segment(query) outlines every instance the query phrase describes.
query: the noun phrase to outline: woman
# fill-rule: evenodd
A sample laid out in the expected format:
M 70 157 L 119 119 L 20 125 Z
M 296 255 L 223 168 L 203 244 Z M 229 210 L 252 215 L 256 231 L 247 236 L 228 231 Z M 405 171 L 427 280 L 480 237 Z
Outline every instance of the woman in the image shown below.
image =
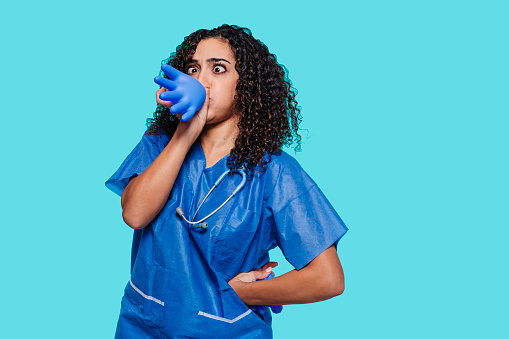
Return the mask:
M 347 230 L 340 218 L 316 185 L 293 158 L 281 150 L 281 146 L 301 142 L 297 132 L 300 119 L 295 96 L 284 69 L 262 43 L 252 37 L 248 29 L 225 25 L 212 30 L 200 30 L 188 36 L 167 63 L 199 81 L 206 90 L 206 98 L 202 107 L 190 118 L 179 120 L 182 114 L 170 114 L 172 93 L 162 86 L 156 93 L 157 110 L 140 142 L 106 184 L 108 188 L 120 195 L 124 221 L 135 230 L 132 258 L 131 278 L 125 289 L 116 336 L 120 338 L 157 337 L 186 338 L 272 338 L 271 315 L 266 306 L 259 306 L 254 313 L 250 305 L 278 305 L 317 302 L 341 294 L 344 287 L 343 271 L 336 252 L 337 243 Z M 277 264 L 269 261 L 268 250 L 280 246 L 285 258 L 297 269 L 271 279 L 266 279 Z M 223 181 L 214 189 L 214 183 L 226 172 Z M 219 209 L 206 219 L 206 225 L 201 221 L 221 205 Z M 160 77 L 157 82 L 164 85 L 169 81 Z M 236 189 L 240 189 L 233 197 L 229 198 Z M 186 221 L 197 221 L 197 226 Z

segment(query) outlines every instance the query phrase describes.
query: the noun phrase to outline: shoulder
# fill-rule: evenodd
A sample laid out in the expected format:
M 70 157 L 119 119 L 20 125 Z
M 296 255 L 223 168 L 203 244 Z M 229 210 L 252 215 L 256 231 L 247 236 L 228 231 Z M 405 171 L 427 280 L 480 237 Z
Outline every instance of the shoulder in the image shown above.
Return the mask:
M 291 200 L 312 189 L 316 184 L 295 158 L 289 154 L 281 150 L 281 154 L 272 154 L 264 172 L 266 177 L 265 183 L 270 187 L 269 191 L 271 195 L 272 200 L 277 200 L 282 202 Z
M 304 169 L 302 167 L 298 161 L 292 156 L 286 152 L 285 151 L 281 151 L 280 155 L 275 155 L 273 158 L 274 162 L 276 166 L 280 167 L 283 172 L 290 172 L 294 173 L 298 172 L 301 173 L 305 173 Z
M 163 130 L 159 129 L 155 129 L 151 127 L 149 127 L 144 133 L 143 137 L 155 139 L 165 139 L 169 140 L 170 138 Z
M 314 181 L 311 178 L 296 159 L 285 151 L 281 151 L 280 155 L 273 155 L 271 161 L 267 166 L 273 166 L 278 172 L 279 181 L 283 181 L 285 183 L 298 182 L 308 187 L 315 185 Z
M 163 147 L 163 148 L 169 143 L 170 137 L 164 132 L 160 130 L 154 130 L 149 127 L 144 133 L 141 140 L 150 143 L 154 146 L 158 148 Z
M 269 155 L 267 152 L 263 158 L 268 162 L 263 169 L 260 165 L 256 168 L 257 172 L 267 172 L 270 174 L 275 174 L 279 175 L 282 171 L 289 172 L 296 172 L 304 171 L 298 161 L 291 155 L 284 151 L 280 151 L 279 153 Z

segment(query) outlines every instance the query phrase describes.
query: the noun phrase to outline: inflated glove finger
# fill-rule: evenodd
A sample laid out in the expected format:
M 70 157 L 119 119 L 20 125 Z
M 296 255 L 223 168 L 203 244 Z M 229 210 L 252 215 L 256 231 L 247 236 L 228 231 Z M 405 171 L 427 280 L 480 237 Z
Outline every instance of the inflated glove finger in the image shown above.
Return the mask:
M 254 305 L 250 308 L 254 311 L 259 313 L 263 315 L 265 311 L 264 306 L 262 305 Z
M 158 85 L 167 89 L 170 91 L 174 91 L 177 86 L 177 85 L 174 81 L 167 79 L 163 77 L 158 76 L 154 78 L 154 80 Z
M 187 111 L 188 109 L 188 102 L 182 101 L 177 101 L 174 105 L 172 101 L 172 106 L 170 109 L 170 113 L 174 114 L 179 113 L 183 113 Z
M 194 116 L 195 112 L 193 109 L 189 108 L 188 108 L 186 112 L 182 115 L 181 120 L 183 121 L 187 121 L 191 119 Z
M 282 312 L 283 306 L 281 305 L 270 305 L 270 309 L 271 307 L 272 312 L 277 314 Z
M 172 91 L 166 91 L 159 94 L 159 98 L 164 101 L 170 101 L 173 103 L 171 104 L 176 103 L 180 100 L 181 96 L 181 95 Z
M 168 64 L 164 64 L 161 66 L 161 70 L 171 79 L 174 80 L 182 75 L 187 75 L 176 69 Z

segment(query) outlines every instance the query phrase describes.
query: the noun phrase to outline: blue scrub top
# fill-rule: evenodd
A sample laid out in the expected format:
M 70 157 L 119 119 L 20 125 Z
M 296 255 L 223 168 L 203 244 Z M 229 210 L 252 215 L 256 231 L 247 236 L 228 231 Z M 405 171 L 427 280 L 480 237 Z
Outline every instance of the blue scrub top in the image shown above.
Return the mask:
M 227 156 L 208 169 L 201 144 L 197 140 L 187 154 L 166 204 L 153 221 L 145 228 L 134 232 L 132 255 L 131 278 L 126 287 L 117 328 L 116 338 L 159 337 L 184 338 L 272 338 L 271 315 L 267 306 L 262 319 L 243 303 L 227 282 L 238 274 L 259 268 L 269 261 L 269 250 L 279 246 L 288 262 L 299 270 L 330 246 L 337 243 L 348 229 L 315 183 L 305 172 L 294 158 L 284 152 L 279 155 L 273 155 L 265 170 L 253 172 L 253 177 L 249 177 L 243 189 L 207 221 L 209 228 L 202 230 L 190 225 L 177 215 L 176 208 L 180 206 L 189 220 L 217 179 L 227 170 Z M 169 139 L 164 133 L 146 134 L 105 185 L 120 196 L 131 178 L 143 172 L 168 144 Z M 199 220 L 214 210 L 227 199 L 241 181 L 241 176 L 236 174 L 227 176 L 202 205 L 194 220 Z

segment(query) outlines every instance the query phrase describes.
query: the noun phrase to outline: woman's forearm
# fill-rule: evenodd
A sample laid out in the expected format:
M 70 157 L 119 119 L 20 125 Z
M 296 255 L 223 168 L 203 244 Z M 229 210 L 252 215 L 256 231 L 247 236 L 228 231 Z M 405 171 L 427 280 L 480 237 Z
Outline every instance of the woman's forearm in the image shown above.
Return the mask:
M 146 170 L 138 176 L 132 179 L 127 186 L 122 194 L 121 201 L 123 211 L 122 216 L 127 225 L 135 229 L 143 228 L 148 225 L 164 206 L 172 189 L 183 162 L 189 150 L 196 138 L 188 135 L 180 135 L 178 128 L 174 135 L 168 144 L 160 154 Z
M 244 302 L 249 305 L 277 305 L 311 303 L 329 299 L 342 293 L 344 289 L 344 274 L 335 247 L 333 246 L 322 253 L 305 267 L 298 271 L 294 270 L 273 278 L 240 285 L 235 291 Z
M 276 305 L 297 304 L 317 302 L 331 298 L 333 296 L 328 293 L 326 286 L 321 286 L 317 280 L 310 276 L 307 276 L 306 272 L 301 270 L 299 271 L 293 270 L 280 276 L 270 279 L 262 280 L 247 284 L 238 292 L 241 299 L 248 305 Z

